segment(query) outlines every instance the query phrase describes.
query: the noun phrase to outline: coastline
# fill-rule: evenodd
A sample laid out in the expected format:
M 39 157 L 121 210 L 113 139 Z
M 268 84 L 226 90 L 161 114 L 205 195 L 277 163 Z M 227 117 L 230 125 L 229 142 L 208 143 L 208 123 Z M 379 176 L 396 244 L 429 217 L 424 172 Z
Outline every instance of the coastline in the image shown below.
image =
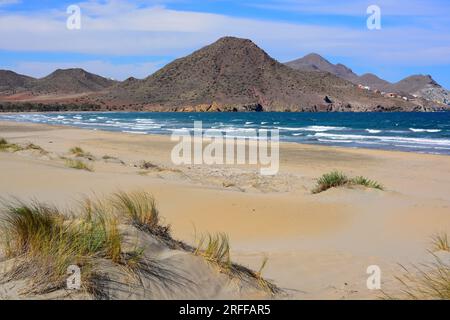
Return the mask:
M 270 126 L 246 126 L 248 122 L 237 125 L 233 122 L 227 123 L 233 130 L 242 126 L 244 130 L 251 129 L 255 130 L 262 129 L 280 129 L 280 143 L 291 143 L 303 145 L 321 146 L 337 148 L 394 151 L 421 154 L 450 155 L 450 140 L 447 131 L 443 130 L 441 126 L 447 127 L 445 120 L 434 120 L 437 118 L 431 118 L 434 123 L 436 129 L 416 129 L 422 127 L 416 123 L 402 129 L 392 128 L 377 128 L 375 123 L 368 123 L 365 130 L 352 126 L 340 128 L 335 123 L 329 124 L 329 118 L 318 118 L 322 120 L 318 122 L 295 124 L 291 123 L 280 125 L 280 122 L 275 122 Z M 0 118 L 0 122 L 32 123 L 100 131 L 159 136 L 169 136 L 177 127 L 172 125 L 168 127 L 162 118 L 147 119 L 144 124 L 160 125 L 161 130 L 153 130 L 151 125 L 149 130 L 135 129 L 132 125 L 129 129 L 124 125 L 130 125 L 125 120 L 120 127 L 120 120 L 115 118 L 96 117 L 100 119 L 115 120 L 102 123 L 107 120 L 94 122 L 90 119 L 76 120 L 73 124 L 69 122 L 82 118 L 73 116 L 72 119 L 58 120 L 66 115 L 115 114 L 119 115 L 124 114 L 138 114 L 148 115 L 152 112 L 104 111 L 66 111 L 68 112 L 6 113 L 0 113 Z M 228 121 L 219 117 L 213 117 L 209 116 L 204 119 L 201 117 L 206 113 L 184 113 L 189 121 L 212 121 L 219 121 L 209 126 L 205 125 L 204 129 L 211 129 L 216 130 L 218 123 L 223 126 L 223 121 Z M 47 122 L 17 119 L 2 119 L 1 115 L 12 116 L 20 116 L 25 114 L 44 115 L 53 115 L 58 114 L 62 117 L 46 120 Z M 268 121 L 280 118 L 255 118 L 250 116 L 254 112 L 246 112 L 249 116 L 251 121 Z M 146 119 L 144 115 L 143 119 L 130 119 L 137 127 L 141 126 L 139 121 Z M 348 117 L 359 113 L 353 112 L 347 112 L 345 117 L 339 119 L 348 121 Z M 174 116 L 181 114 L 178 112 L 164 112 L 166 114 Z M 308 137 L 317 136 L 317 138 L 305 138 L 304 133 L 313 132 Z M 182 126 L 183 118 L 175 118 Z M 227 126 L 222 128 L 223 132 L 228 132 Z M 107 125 L 118 120 L 117 125 Z M 345 131 L 333 131 L 333 129 L 345 129 Z M 275 115 L 282 114 L 279 112 L 269 112 Z M 300 112 L 291 114 L 304 115 L 305 113 Z M 368 114 L 380 115 L 377 111 Z M 307 113 L 312 117 L 318 113 Z M 431 136 L 427 133 L 439 134 L 435 136 Z M 283 133 L 284 126 L 288 130 Z M 442 136 L 438 132 L 446 132 Z M 269 122 L 260 122 L 264 125 Z M 367 122 L 367 117 L 362 119 Z M 393 114 L 405 114 L 403 112 Z M 411 114 L 420 115 L 416 112 Z
M 407 152 L 306 145 L 287 142 L 280 143 L 280 174 L 272 178 L 264 178 L 258 175 L 253 168 L 244 167 L 174 166 L 170 161 L 170 151 L 174 144 L 167 135 L 137 135 L 59 126 L 1 121 L 0 136 L 14 143 L 33 143 L 47 150 L 51 156 L 46 157 L 27 152 L 10 153 L 0 152 L 0 164 L 3 170 L 0 193 L 25 199 L 34 197 L 65 206 L 88 194 L 106 194 L 120 190 L 144 189 L 155 195 L 162 215 L 173 228 L 175 237 L 192 244 L 194 232 L 226 232 L 230 238 L 233 260 L 257 270 L 264 255 L 269 258 L 264 275 L 289 293 L 291 299 L 375 299 L 381 293 L 365 289 L 367 265 L 377 264 L 383 269 L 383 288 L 396 287 L 394 278 L 400 270 L 397 263 L 419 263 L 426 259 L 429 237 L 436 232 L 450 230 L 450 157 L 443 155 L 419 154 Z M 361 188 L 338 188 L 313 196 L 311 192 L 319 175 L 336 169 L 354 176 L 363 175 L 383 183 L 387 191 L 372 190 Z M 97 158 L 92 162 L 94 173 L 67 168 L 58 157 L 66 155 L 69 149 L 78 145 Z M 154 163 L 159 169 L 143 170 L 136 166 L 143 160 Z M 126 163 L 106 162 L 101 158 L 108 154 Z

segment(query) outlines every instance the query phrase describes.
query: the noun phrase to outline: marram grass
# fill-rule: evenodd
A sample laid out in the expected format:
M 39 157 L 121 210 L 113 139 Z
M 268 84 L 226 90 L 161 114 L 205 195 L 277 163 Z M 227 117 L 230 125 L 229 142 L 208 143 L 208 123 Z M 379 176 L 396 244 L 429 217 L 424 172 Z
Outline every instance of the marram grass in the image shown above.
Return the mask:
M 231 265 L 230 250 L 229 237 L 223 233 L 213 234 L 214 235 L 209 234 L 202 236 L 199 241 L 196 249 L 194 254 L 204 257 L 207 261 L 216 263 L 225 269 L 229 269 Z
M 380 190 L 384 190 L 383 186 L 377 182 L 366 178 L 362 176 L 359 176 L 354 178 L 350 178 L 342 172 L 337 171 L 333 171 L 323 175 L 319 178 L 315 187 L 311 192 L 315 194 L 323 192 L 330 189 L 342 186 L 346 186 L 359 185 L 369 188 L 379 189 Z
M 125 192 L 119 192 L 113 195 L 112 202 L 116 209 L 124 213 L 131 219 L 134 224 L 151 230 L 158 226 L 160 218 L 159 219 L 159 214 L 154 197 L 148 193 L 140 191 L 127 193 Z
M 34 286 L 31 291 L 35 293 L 43 293 L 64 287 L 67 269 L 71 265 L 77 265 L 81 267 L 84 283 L 89 283 L 94 258 L 103 258 L 118 262 L 121 250 L 121 240 L 116 221 L 103 215 L 83 215 L 76 219 L 69 219 L 56 208 L 40 203 L 25 204 L 20 201 L 6 206 L 1 222 L 1 248 L 7 258 L 16 258 L 19 262 L 13 275 L 21 274 L 25 277 L 32 277 Z
M 90 172 L 94 171 L 93 167 L 90 165 L 80 160 L 68 159 L 65 160 L 65 165 L 70 168 L 80 170 L 85 170 Z
M 433 252 L 444 251 L 450 252 L 450 245 L 448 239 L 448 237 L 446 233 L 439 233 L 441 234 L 436 234 L 433 236 L 432 237 L 432 247 L 431 249 Z

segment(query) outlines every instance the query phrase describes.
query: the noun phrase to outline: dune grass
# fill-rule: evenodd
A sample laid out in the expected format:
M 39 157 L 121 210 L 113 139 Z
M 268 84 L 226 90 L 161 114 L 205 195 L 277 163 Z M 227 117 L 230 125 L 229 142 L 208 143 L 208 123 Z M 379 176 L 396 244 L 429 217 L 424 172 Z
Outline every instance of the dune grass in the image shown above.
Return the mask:
M 229 269 L 231 266 L 230 250 L 229 239 L 227 235 L 223 233 L 219 233 L 217 234 L 209 234 L 201 236 L 197 246 L 195 250 L 195 254 L 204 257 L 207 261 L 215 263 L 222 267 L 222 268 Z
M 435 234 L 431 239 L 432 248 L 431 249 L 433 252 L 444 251 L 450 252 L 450 247 L 447 234 L 445 233 L 441 233 L 439 234 Z
M 384 190 L 383 186 L 377 182 L 366 178 L 362 176 L 359 176 L 354 178 L 350 178 L 342 172 L 337 171 L 333 171 L 323 175 L 319 178 L 315 187 L 312 191 L 313 195 L 314 194 L 320 193 L 330 189 L 342 186 L 346 186 L 359 185 L 369 188 L 379 189 L 380 190 Z
M 92 166 L 80 160 L 69 159 L 65 159 L 65 165 L 70 168 L 80 170 L 85 170 L 91 172 L 95 171 L 94 170 Z
M 16 152 L 22 150 L 23 148 L 17 144 L 11 143 L 9 143 L 6 139 L 2 138 L 0 138 L 0 153 L 1 151 L 5 152 L 9 151 Z
M 69 151 L 69 153 L 77 157 L 85 158 L 89 160 L 94 160 L 94 156 L 90 153 L 83 150 L 81 147 L 77 146 L 72 148 Z
M 385 298 L 390 299 L 401 299 L 426 300 L 450 300 L 450 256 L 447 238 L 447 233 L 432 236 L 432 246 L 429 251 L 433 258 L 433 262 L 421 264 L 420 266 L 413 265 L 408 268 L 401 265 L 404 271 L 402 275 L 395 277 L 400 284 L 400 290 L 394 294 L 384 293 Z
M 144 248 L 139 248 L 123 251 L 130 245 L 123 246 L 125 240 L 120 231 L 127 233 L 123 227 L 131 222 L 137 229 L 156 235 L 164 244 L 169 237 L 172 242 L 178 242 L 170 237 L 167 227 L 161 226 L 159 214 L 154 198 L 146 192 L 119 192 L 102 200 L 85 198 L 78 207 L 64 212 L 55 207 L 38 202 L 25 203 L 18 200 L 3 202 L 0 208 L 0 251 L 8 259 L 12 260 L 11 269 L 0 275 L 0 284 L 11 281 L 24 280 L 31 283 L 22 294 L 44 294 L 66 288 L 67 272 L 69 266 L 76 265 L 81 269 L 82 290 L 96 297 L 108 297 L 99 284 L 103 278 L 101 266 L 107 260 L 137 279 L 146 272 L 162 281 L 173 281 L 171 275 L 156 265 L 144 255 Z M 264 259 L 259 271 L 255 272 L 231 262 L 229 241 L 226 233 L 203 236 L 196 248 L 178 246 L 173 250 L 181 250 L 204 257 L 207 261 L 219 266 L 220 271 L 243 281 L 256 280 L 258 285 L 272 294 L 280 291 L 277 287 L 262 278 L 262 272 L 268 260 Z
M 26 203 L 18 202 L 7 206 L 1 221 L 1 247 L 7 258 L 17 258 L 19 262 L 12 274 L 16 277 L 20 275 L 33 278 L 33 293 L 44 293 L 64 287 L 67 276 L 67 268 L 71 265 L 78 265 L 82 271 L 82 283 L 88 284 L 92 273 L 92 266 L 94 258 L 106 258 L 118 263 L 121 251 L 121 239 L 117 227 L 117 221 L 102 214 L 85 214 L 76 219 L 69 219 L 56 208 L 40 203 L 24 204 Z
M 33 150 L 38 151 L 42 154 L 48 154 L 48 152 L 41 147 L 35 144 L 31 143 L 25 144 L 27 145 L 22 146 L 18 144 L 10 143 L 5 139 L 4 138 L 0 138 L 0 151 L 7 151 L 14 152 L 26 150 Z
M 371 188 L 380 190 L 384 190 L 384 188 L 381 184 L 376 181 L 368 179 L 362 176 L 360 176 L 350 180 L 350 183 L 354 185 L 359 185 L 364 186 L 368 188 Z
M 435 256 L 435 262 L 425 265 L 419 266 L 413 266 L 409 269 L 402 266 L 405 272 L 403 275 L 395 278 L 400 282 L 402 288 L 400 294 L 396 294 L 396 296 L 385 294 L 388 299 L 404 299 L 404 298 L 416 300 L 450 300 L 450 265 L 446 262 L 442 261 L 439 257 Z
M 154 230 L 158 226 L 160 221 L 159 214 L 154 197 L 148 193 L 140 191 L 127 193 L 123 192 L 114 193 L 112 201 L 115 208 L 128 216 L 135 225 L 145 228 L 149 230 Z

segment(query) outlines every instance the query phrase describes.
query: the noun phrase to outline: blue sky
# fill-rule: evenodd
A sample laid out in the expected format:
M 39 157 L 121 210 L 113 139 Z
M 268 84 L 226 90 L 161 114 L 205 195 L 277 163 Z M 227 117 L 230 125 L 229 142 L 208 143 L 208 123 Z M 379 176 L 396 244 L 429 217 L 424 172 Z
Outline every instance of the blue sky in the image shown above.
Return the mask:
M 0 68 L 7 69 L 38 77 L 44 76 L 57 68 L 81 67 L 91 72 L 122 80 L 129 76 L 144 78 L 172 60 L 185 55 L 226 35 L 249 38 L 281 62 L 292 60 L 314 51 L 335 63 L 344 63 L 358 73 L 372 72 L 390 81 L 395 82 L 411 74 L 430 74 L 446 88 L 450 88 L 450 1 L 442 0 L 327 0 L 145 0 L 141 1 L 121 0 L 86 0 L 82 1 L 50 0 L 0 0 Z M 67 7 L 73 3 L 81 7 L 81 30 L 70 30 L 66 29 Z M 367 7 L 373 3 L 381 8 L 382 30 L 367 30 Z

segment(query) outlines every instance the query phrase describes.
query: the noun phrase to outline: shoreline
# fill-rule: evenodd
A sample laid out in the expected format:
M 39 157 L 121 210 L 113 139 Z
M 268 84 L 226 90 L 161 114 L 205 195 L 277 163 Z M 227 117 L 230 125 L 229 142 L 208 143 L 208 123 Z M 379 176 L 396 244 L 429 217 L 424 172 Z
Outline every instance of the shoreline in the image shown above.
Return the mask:
M 315 143 L 310 143 L 291 141 L 284 140 L 280 138 L 280 144 L 291 144 L 303 146 L 311 146 L 328 148 L 357 150 L 372 151 L 378 151 L 395 152 L 428 155 L 442 156 L 446 157 L 450 156 L 450 153 L 425 152 L 421 152 L 413 150 L 400 150 L 384 148 L 351 146 L 339 145 L 330 145 Z M 153 133 L 149 132 L 143 133 L 133 133 L 128 131 L 118 130 L 112 130 L 93 128 L 85 128 L 68 124 L 58 124 L 38 123 L 27 121 L 6 120 L 0 119 L 0 123 L 10 123 L 31 124 L 57 127 L 62 128 L 68 128 L 85 130 L 117 133 L 138 136 L 170 137 L 170 133 L 165 134 L 161 133 Z M 128 111 L 121 111 L 95 112 L 91 111 L 75 112 L 66 111 L 68 112 L 46 112 L 42 114 L 56 114 L 101 113 L 128 113 Z M 16 113 L 2 113 L 4 114 L 17 115 L 24 114 L 15 112 Z M 41 112 L 33 112 L 29 114 L 41 114 Z M 144 112 L 135 112 L 138 113 L 149 113 L 146 111 Z M 167 112 L 170 113 L 178 113 L 176 112 Z M 450 112 L 450 111 L 442 111 L 445 112 Z

